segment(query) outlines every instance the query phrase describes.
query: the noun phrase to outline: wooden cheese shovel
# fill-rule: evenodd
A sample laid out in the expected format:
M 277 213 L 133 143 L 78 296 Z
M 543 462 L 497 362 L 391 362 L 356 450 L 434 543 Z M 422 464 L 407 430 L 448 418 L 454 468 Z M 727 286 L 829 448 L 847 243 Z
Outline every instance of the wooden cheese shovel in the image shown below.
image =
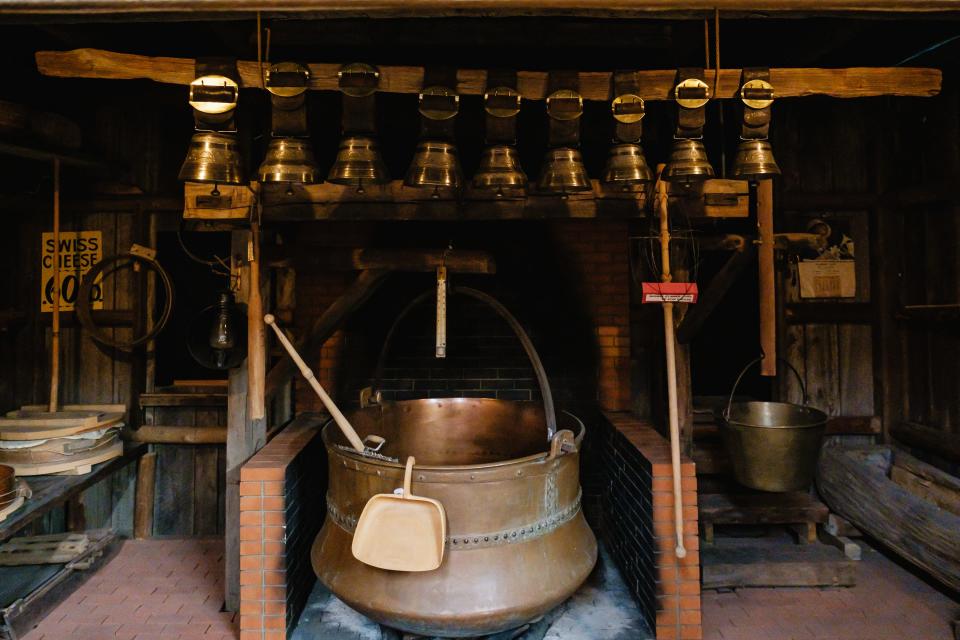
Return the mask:
M 374 495 L 365 506 L 358 521 L 352 544 L 352 552 L 355 558 L 368 565 L 389 570 L 414 572 L 435 570 L 441 565 L 445 548 L 446 520 L 444 508 L 439 501 L 425 497 L 415 496 L 411 493 L 411 482 L 415 458 L 411 456 L 407 459 L 403 488 L 399 493 Z

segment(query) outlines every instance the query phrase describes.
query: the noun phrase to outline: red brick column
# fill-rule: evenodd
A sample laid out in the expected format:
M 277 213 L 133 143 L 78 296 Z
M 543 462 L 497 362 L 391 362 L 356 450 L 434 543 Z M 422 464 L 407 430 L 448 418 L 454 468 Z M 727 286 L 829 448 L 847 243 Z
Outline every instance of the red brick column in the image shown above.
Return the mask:
M 288 548 L 292 543 L 291 523 L 301 521 L 290 517 L 305 505 L 298 505 L 295 499 L 299 476 L 297 464 L 306 452 L 311 456 L 324 455 L 322 450 L 308 450 L 309 445 L 317 443 L 319 422 L 314 415 L 298 419 L 275 437 L 240 469 L 240 640 L 284 640 L 292 616 L 300 612 L 291 610 L 291 589 L 294 585 L 289 573 L 292 567 L 288 560 L 309 564 L 309 557 L 295 557 L 292 549 L 288 559 Z M 316 499 L 322 504 L 322 487 L 316 487 L 320 494 Z M 309 464 L 322 465 L 322 460 L 310 460 Z
M 687 457 L 681 457 L 682 497 L 684 520 L 683 537 L 687 555 L 681 559 L 675 556 L 676 547 L 672 471 L 669 442 L 655 430 L 650 423 L 637 420 L 627 414 L 607 413 L 607 417 L 614 431 L 610 436 L 608 459 L 613 471 L 611 492 L 625 492 L 632 507 L 649 519 L 638 536 L 625 540 L 617 539 L 612 546 L 633 560 L 644 557 L 643 544 L 653 544 L 653 565 L 648 572 L 642 567 L 633 575 L 627 575 L 628 581 L 637 583 L 635 592 L 642 606 L 652 605 L 657 640 L 700 640 L 702 636 L 699 540 L 695 464 Z M 615 522 L 604 535 L 616 535 L 619 529 Z M 641 454 L 638 461 L 632 451 Z
M 584 303 L 594 322 L 599 360 L 597 375 L 599 404 L 603 409 L 615 411 L 629 410 L 631 398 L 630 367 L 630 330 L 629 317 L 630 305 L 629 238 L 627 222 L 622 220 L 576 220 L 559 222 L 555 226 L 555 237 L 559 247 L 569 259 L 578 281 L 574 282 L 575 293 Z

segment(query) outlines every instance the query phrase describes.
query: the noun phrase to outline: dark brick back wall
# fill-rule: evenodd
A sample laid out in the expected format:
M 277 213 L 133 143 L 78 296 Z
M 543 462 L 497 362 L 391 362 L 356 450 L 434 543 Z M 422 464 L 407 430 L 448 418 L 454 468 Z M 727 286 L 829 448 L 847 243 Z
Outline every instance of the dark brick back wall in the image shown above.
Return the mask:
M 517 337 L 504 320 L 484 303 L 462 296 L 450 297 L 448 308 L 448 357 L 440 359 L 435 357 L 435 306 L 433 301 L 425 302 L 403 320 L 394 336 L 380 388 L 386 399 L 393 400 L 434 397 L 489 397 L 510 400 L 528 400 L 540 398 L 540 392 L 530 363 Z
M 319 431 L 287 467 L 284 487 L 285 501 L 286 571 L 286 624 L 288 631 L 296 624 L 316 581 L 310 558 L 310 549 L 324 519 L 326 508 L 325 500 L 327 480 L 327 459 Z

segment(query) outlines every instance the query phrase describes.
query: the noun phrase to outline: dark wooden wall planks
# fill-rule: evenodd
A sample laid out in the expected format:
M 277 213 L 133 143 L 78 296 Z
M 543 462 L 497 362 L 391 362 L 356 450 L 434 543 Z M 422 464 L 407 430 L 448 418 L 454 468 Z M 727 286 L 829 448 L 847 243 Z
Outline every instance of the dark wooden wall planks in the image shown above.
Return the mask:
M 825 194 L 863 193 L 871 190 L 872 124 L 876 102 L 808 100 L 778 105 L 773 129 L 775 152 L 784 173 L 780 193 Z M 872 336 L 870 325 L 825 321 L 793 325 L 780 318 L 780 346 L 783 356 L 798 370 L 806 385 L 810 404 L 834 416 L 872 416 L 875 412 L 874 402 Z M 870 300 L 869 231 L 866 225 L 867 212 L 847 209 L 839 197 L 834 206 L 818 209 L 784 210 L 775 197 L 777 231 L 804 231 L 802 221 L 810 215 L 841 214 L 854 219 L 857 262 L 857 298 L 838 300 L 846 305 Z M 796 264 L 792 261 L 779 267 L 783 270 L 778 293 L 788 305 L 800 301 Z M 802 402 L 800 388 L 790 371 L 780 371 L 781 395 L 790 402 Z

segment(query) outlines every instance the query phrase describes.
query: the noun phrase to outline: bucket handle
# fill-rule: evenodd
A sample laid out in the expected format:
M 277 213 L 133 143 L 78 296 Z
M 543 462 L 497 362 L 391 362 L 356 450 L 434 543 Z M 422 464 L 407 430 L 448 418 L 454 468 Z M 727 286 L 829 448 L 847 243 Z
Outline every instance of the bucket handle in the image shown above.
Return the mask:
M 496 311 L 508 324 L 517 336 L 529 359 L 537 379 L 543 401 L 545 418 L 549 441 L 553 438 L 557 430 L 556 414 L 550 385 L 540 357 L 528 335 L 514 316 L 497 300 L 490 295 L 476 289 L 460 286 L 455 286 L 450 289 L 451 293 L 466 295 L 486 303 Z M 414 298 L 399 314 L 387 334 L 376 365 L 373 386 L 373 396 L 379 388 L 385 366 L 387 353 L 397 328 L 410 311 L 424 301 L 433 296 L 435 292 L 431 289 Z
M 763 360 L 765 356 L 761 356 L 749 362 L 739 374 L 731 391 L 726 409 L 723 415 L 725 420 L 729 420 L 730 412 L 733 398 L 740 383 L 743 377 L 750 368 Z M 785 364 L 795 375 L 801 387 L 802 401 L 804 407 L 808 406 L 808 398 L 805 385 L 803 380 L 796 368 L 787 360 L 778 356 L 776 360 Z

